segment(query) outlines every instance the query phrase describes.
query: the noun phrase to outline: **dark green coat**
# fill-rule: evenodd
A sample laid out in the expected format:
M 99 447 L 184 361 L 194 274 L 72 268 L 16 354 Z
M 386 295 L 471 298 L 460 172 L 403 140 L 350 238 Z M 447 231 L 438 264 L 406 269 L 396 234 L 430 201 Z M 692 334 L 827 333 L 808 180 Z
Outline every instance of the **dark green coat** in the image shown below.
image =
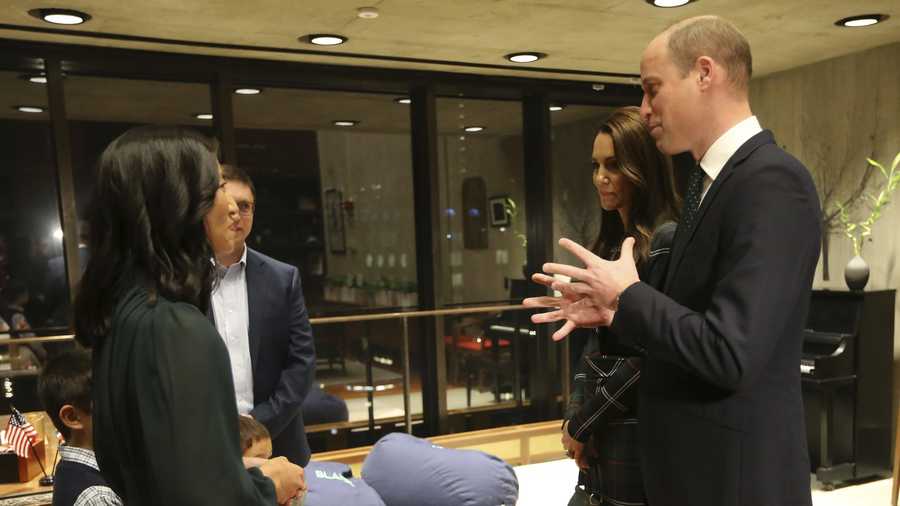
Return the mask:
M 147 292 L 141 288 L 133 288 L 124 293 L 113 313 L 110 333 L 94 348 L 94 443 L 99 466 L 110 485 L 129 506 L 148 505 L 275 505 L 274 484 L 257 469 L 245 470 L 242 463 L 238 432 L 238 416 L 227 349 L 208 318 L 191 304 L 170 302 L 160 296 L 155 304 L 149 304 Z

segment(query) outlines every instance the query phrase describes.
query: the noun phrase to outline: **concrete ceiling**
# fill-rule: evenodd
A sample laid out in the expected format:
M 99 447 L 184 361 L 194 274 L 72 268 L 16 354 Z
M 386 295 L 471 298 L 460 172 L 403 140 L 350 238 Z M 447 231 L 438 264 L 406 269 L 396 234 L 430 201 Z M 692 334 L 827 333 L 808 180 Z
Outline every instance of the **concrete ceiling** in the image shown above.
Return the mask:
M 357 0 L 157 0 L 153 1 L 91 0 L 4 0 L 0 6 L 0 37 L 5 38 L 217 55 L 398 68 L 411 68 L 498 75 L 597 80 L 597 75 L 566 74 L 572 72 L 637 74 L 640 53 L 650 39 L 669 24 L 684 17 L 713 13 L 727 16 L 743 30 L 753 46 L 755 73 L 759 76 L 874 47 L 900 41 L 900 3 L 896 0 L 699 0 L 679 9 L 654 8 L 642 0 Z M 27 10 L 48 5 L 86 11 L 94 18 L 83 25 L 59 28 L 27 15 Z M 872 12 L 886 13 L 892 16 L 886 23 L 863 29 L 838 28 L 832 23 L 841 17 Z M 553 73 L 524 71 L 503 59 L 504 54 L 525 50 L 542 51 L 550 57 L 526 66 L 532 69 L 557 69 Z M 311 33 L 338 33 L 349 37 L 349 43 L 327 49 L 299 42 L 296 37 Z M 371 20 L 357 18 L 356 8 L 367 5 L 377 6 L 381 17 Z M 142 40 L 117 40 L 101 37 L 108 34 L 138 37 Z M 417 61 L 378 60 L 383 57 L 402 57 Z M 209 47 L 201 44 L 230 44 L 238 47 Z M 202 45 L 178 44 L 178 40 Z
M 733 0 L 699 0 L 679 9 L 652 8 L 644 0 L 301 0 L 262 0 L 255 2 L 231 0 L 157 0 L 153 1 L 57 0 L 48 3 L 25 0 L 4 0 L 0 6 L 0 37 L 29 40 L 298 61 L 596 81 L 600 72 L 637 75 L 640 53 L 651 38 L 671 22 L 692 15 L 714 13 L 727 15 L 746 33 L 754 50 L 755 76 L 762 75 L 861 50 L 900 41 L 900 0 L 811 1 Z M 409 132 L 408 107 L 392 102 L 397 96 L 268 88 L 259 96 L 234 96 L 235 125 L 240 128 L 333 130 L 332 120 L 351 119 L 361 121 L 355 131 Z M 65 83 L 68 116 L 74 120 L 210 125 L 210 121 L 198 120 L 191 115 L 211 109 L 207 85 L 70 76 Z M 488 129 L 479 135 L 515 135 L 521 132 L 521 105 L 515 102 L 441 98 L 439 102 L 438 126 L 441 133 L 457 133 L 463 125 L 484 125 Z M 46 106 L 46 88 L 18 79 L 19 73 L 0 71 L 0 117 L 39 120 L 49 116 L 16 112 L 14 105 Z M 94 17 L 87 24 L 71 27 L 52 26 L 27 14 L 29 9 L 51 5 L 85 11 Z M 893 16 L 885 23 L 863 29 L 841 29 L 832 24 L 839 18 L 873 11 Z M 556 69 L 553 73 L 524 71 L 503 59 L 505 53 L 532 49 L 550 54 L 546 59 L 526 66 L 532 69 Z M 325 49 L 296 41 L 299 35 L 325 32 L 346 35 L 349 43 Z M 605 109 L 570 107 L 552 115 L 555 125 L 605 115 Z M 370 21 L 356 17 L 356 8 L 367 5 L 378 7 L 381 17 Z M 347 54 L 407 58 L 414 61 L 339 56 Z M 117 40 L 104 35 L 126 35 L 149 40 Z M 181 44 L 177 42 L 241 46 L 229 48 Z M 591 76 L 567 71 L 597 73 Z

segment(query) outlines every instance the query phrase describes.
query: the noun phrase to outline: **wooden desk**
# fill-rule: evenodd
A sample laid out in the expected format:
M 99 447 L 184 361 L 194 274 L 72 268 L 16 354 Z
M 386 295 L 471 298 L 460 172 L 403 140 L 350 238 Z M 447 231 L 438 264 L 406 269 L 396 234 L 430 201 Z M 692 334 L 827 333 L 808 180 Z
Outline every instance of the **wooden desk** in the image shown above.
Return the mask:
M 12 483 L 0 484 L 0 498 L 5 498 L 8 496 L 29 493 L 47 493 L 52 492 L 53 486 L 39 486 L 40 475 L 29 482 L 23 483 Z M 50 502 L 45 503 L 50 505 Z

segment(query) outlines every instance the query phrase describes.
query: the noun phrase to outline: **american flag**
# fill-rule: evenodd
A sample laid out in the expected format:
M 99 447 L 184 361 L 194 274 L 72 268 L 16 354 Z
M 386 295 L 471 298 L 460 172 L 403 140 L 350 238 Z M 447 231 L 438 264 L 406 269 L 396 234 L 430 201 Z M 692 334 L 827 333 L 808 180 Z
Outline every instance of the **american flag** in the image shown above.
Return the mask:
M 17 409 L 11 407 L 12 413 L 10 416 L 5 436 L 8 446 L 12 447 L 16 454 L 23 458 L 28 458 L 30 448 L 37 443 L 38 434 L 34 428 Z

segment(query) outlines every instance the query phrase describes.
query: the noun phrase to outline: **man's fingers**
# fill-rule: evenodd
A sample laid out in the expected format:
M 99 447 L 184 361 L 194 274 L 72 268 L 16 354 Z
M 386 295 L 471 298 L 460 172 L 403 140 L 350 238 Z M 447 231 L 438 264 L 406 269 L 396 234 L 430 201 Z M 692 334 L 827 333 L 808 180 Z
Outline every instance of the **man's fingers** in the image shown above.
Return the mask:
M 588 270 L 564 264 L 554 263 L 545 263 L 542 268 L 543 272 L 549 274 L 561 274 L 578 279 L 587 279 Z
M 619 261 L 625 261 L 629 262 L 633 264 L 634 262 L 633 248 L 634 248 L 635 241 L 633 237 L 626 237 L 621 245 L 621 249 Z
M 601 259 L 589 250 L 577 243 L 567 238 L 563 238 L 559 240 L 559 245 L 573 254 L 581 260 L 588 267 L 595 265 Z
M 565 281 L 557 280 L 550 285 L 551 290 L 557 291 L 561 293 L 563 297 L 571 298 L 570 296 L 574 294 L 570 287 L 573 283 Z
M 527 307 L 534 307 L 538 308 L 545 307 L 552 307 L 556 308 L 561 307 L 563 300 L 557 297 L 543 296 L 533 297 L 527 298 L 522 301 L 522 304 Z
M 551 336 L 554 341 L 559 341 L 567 337 L 577 326 L 571 320 L 567 320 L 565 324 Z
M 532 281 L 545 286 L 550 287 L 551 285 L 556 279 L 551 276 L 546 275 L 541 273 L 536 273 L 532 275 Z
M 538 313 L 531 316 L 531 321 L 536 324 L 550 323 L 558 321 L 565 319 L 564 312 L 561 310 L 556 310 L 543 313 Z
M 567 283 L 559 282 L 553 284 L 552 287 L 554 290 L 559 291 L 565 296 L 569 296 L 569 298 L 574 295 L 579 299 L 585 296 L 590 296 L 593 292 L 591 288 L 585 283 Z

